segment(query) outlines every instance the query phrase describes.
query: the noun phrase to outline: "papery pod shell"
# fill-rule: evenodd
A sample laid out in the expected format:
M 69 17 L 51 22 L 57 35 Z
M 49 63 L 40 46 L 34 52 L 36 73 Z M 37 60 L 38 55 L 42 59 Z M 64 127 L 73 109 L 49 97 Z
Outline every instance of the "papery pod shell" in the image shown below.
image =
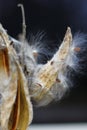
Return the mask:
M 16 101 L 13 108 L 10 118 L 9 123 L 9 129 L 14 130 L 18 129 L 19 130 L 26 130 L 29 124 L 31 123 L 32 119 L 32 106 L 29 99 L 29 95 L 27 87 L 27 83 L 25 78 L 19 65 L 17 63 L 18 75 L 18 85 L 17 89 L 18 87 Z M 14 118 L 18 119 L 15 121 Z M 16 117 L 15 115 L 16 112 Z M 12 124 L 10 123 L 13 122 Z M 12 125 L 13 123 L 13 127 Z M 15 110 L 16 109 L 18 110 Z
M 3 130 L 26 130 L 28 126 L 31 122 L 32 118 L 32 105 L 30 101 L 29 92 L 28 93 L 27 81 L 24 75 L 20 65 L 17 59 L 17 56 L 15 51 L 12 46 L 10 46 L 11 41 L 10 41 L 6 32 L 0 24 L 0 27 L 0 62 L 0 93 L 1 97 L 0 106 L 0 129 Z
M 0 89 L 1 97 L 0 112 L 0 121 L 1 129 L 4 130 L 8 130 L 8 122 L 9 118 L 12 108 L 13 105 L 16 97 L 17 89 L 17 70 L 15 65 L 14 64 L 14 60 L 13 62 L 11 58 L 8 54 L 8 49 L 6 48 L 2 48 L 4 49 L 0 49 Z M 1 47 L 1 43 L 0 41 L 0 45 Z
M 64 62 L 66 59 L 70 50 L 70 45 L 72 42 L 72 36 L 71 29 L 68 27 L 64 38 L 63 41 L 58 50 L 54 55 L 53 58 L 40 68 L 36 74 L 35 72 L 35 79 L 33 83 L 34 88 L 33 86 L 31 89 L 31 94 L 33 99 L 36 103 L 41 105 L 41 103 L 42 105 L 44 101 L 46 105 L 47 104 L 52 101 L 54 97 L 53 96 L 51 92 L 50 93 L 50 89 L 54 86 L 56 82 L 59 82 L 60 85 L 61 81 L 58 78 L 59 70 L 60 72 L 63 67 Z

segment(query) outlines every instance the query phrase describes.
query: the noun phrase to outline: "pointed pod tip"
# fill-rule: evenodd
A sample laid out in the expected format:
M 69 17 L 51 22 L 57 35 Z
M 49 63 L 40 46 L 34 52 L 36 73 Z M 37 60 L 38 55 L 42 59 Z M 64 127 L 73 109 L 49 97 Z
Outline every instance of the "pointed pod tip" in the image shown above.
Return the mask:
M 65 36 L 63 41 L 65 42 L 69 40 L 71 42 L 72 41 L 72 37 L 71 28 L 69 27 L 67 27 L 67 32 L 66 30 Z
M 67 30 L 71 30 L 71 29 L 68 25 Z
M 67 34 L 71 33 L 71 29 L 72 28 L 68 27 L 67 28 L 66 34 Z

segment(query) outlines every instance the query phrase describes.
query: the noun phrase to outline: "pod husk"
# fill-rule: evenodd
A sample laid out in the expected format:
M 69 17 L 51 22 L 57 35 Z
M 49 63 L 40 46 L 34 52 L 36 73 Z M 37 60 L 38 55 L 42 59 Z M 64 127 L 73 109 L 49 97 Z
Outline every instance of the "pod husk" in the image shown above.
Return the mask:
M 13 46 L 10 45 L 11 41 L 10 41 L 6 32 L 3 28 L 1 24 L 0 25 L 0 93 L 2 97 L 1 96 L 0 107 L 0 126 L 1 130 L 26 130 L 29 124 L 31 123 L 33 114 L 32 111 L 32 105 L 30 101 L 29 91 L 27 85 L 27 81 L 24 74 L 23 73 L 22 69 L 19 62 L 15 51 L 13 47 Z
M 62 82 L 58 79 L 59 70 L 60 71 L 63 69 L 64 63 L 65 62 L 70 50 L 70 44 L 72 44 L 72 35 L 70 27 L 68 27 L 64 37 L 63 41 L 58 50 L 54 55 L 50 61 L 49 61 L 39 69 L 37 73 L 35 73 L 35 77 L 34 77 L 35 79 L 33 85 L 34 87 L 31 88 L 31 94 L 33 99 L 36 103 L 37 104 L 43 104 L 44 101 L 46 104 L 52 101 L 54 97 L 53 96 L 50 90 L 51 90 L 52 87 L 57 83 L 61 84 L 60 83 Z M 49 101 L 46 100 L 48 99 Z M 38 91 L 39 90 L 41 91 Z

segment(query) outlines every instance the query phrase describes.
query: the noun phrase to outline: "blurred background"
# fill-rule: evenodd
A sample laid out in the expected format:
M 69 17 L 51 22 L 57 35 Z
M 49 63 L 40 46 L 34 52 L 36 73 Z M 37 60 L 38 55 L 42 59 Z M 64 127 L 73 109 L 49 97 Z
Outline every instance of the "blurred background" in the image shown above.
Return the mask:
M 0 21 L 9 34 L 15 38 L 17 38 L 18 35 L 21 31 L 21 26 L 22 20 L 21 15 L 21 11 L 17 6 L 18 3 L 22 3 L 24 4 L 26 20 L 27 28 L 27 38 L 30 33 L 34 33 L 34 34 L 39 31 L 45 31 L 48 39 L 51 41 L 49 45 L 50 46 L 54 44 L 60 44 L 64 36 L 67 26 L 70 26 L 73 34 L 76 32 L 81 31 L 79 32 L 87 33 L 87 0 L 37 0 L 0 0 Z M 64 123 L 86 123 L 87 121 L 87 78 L 86 74 L 87 70 L 85 70 L 85 75 L 77 75 L 73 76 L 73 82 L 75 82 L 75 84 L 73 88 L 71 88 L 69 93 L 59 102 L 53 103 L 45 107 L 38 108 L 34 107 L 34 115 L 33 124 L 41 124 L 52 123 L 50 124 L 57 123 L 57 124 Z

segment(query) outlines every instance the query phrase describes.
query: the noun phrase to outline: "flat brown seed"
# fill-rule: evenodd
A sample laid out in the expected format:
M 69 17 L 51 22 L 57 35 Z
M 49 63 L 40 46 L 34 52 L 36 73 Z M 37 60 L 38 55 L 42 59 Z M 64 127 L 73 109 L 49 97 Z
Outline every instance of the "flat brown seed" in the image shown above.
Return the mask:
M 82 49 L 80 47 L 76 47 L 75 46 L 74 51 L 78 52 Z

